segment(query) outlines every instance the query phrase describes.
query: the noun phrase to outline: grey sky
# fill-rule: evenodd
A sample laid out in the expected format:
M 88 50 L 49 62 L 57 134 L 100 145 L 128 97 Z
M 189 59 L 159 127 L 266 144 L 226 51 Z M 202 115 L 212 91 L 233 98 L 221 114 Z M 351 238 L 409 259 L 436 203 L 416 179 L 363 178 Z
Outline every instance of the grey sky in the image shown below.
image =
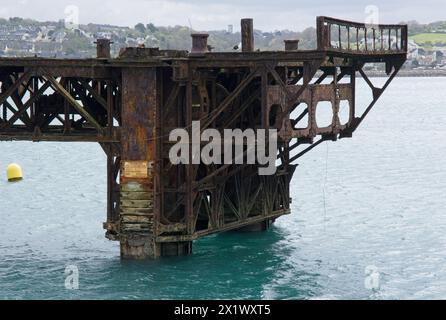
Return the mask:
M 377 0 L 373 1 L 357 0 L 315 0 L 309 1 L 287 0 L 222 0 L 218 1 L 212 0 L 112 0 L 60 0 L 56 1 L 44 0 L 33 1 L 29 0 L 0 0 L 0 17 L 8 18 L 14 16 L 44 20 L 59 20 L 66 16 L 65 9 L 70 5 L 78 6 L 80 23 L 103 23 L 127 26 L 132 26 L 139 22 L 147 23 L 152 22 L 157 25 L 189 25 L 189 19 L 193 28 L 199 30 L 225 29 L 228 24 L 233 24 L 236 30 L 238 26 L 240 17 L 253 17 L 255 28 L 266 30 L 273 30 L 280 29 L 301 30 L 306 27 L 315 25 L 315 16 L 324 15 L 359 21 L 364 21 L 366 16 L 365 9 L 368 5 L 373 5 L 379 8 L 379 18 L 381 23 L 395 23 L 405 20 L 416 20 L 420 22 L 430 22 L 440 20 L 446 20 L 446 0 Z

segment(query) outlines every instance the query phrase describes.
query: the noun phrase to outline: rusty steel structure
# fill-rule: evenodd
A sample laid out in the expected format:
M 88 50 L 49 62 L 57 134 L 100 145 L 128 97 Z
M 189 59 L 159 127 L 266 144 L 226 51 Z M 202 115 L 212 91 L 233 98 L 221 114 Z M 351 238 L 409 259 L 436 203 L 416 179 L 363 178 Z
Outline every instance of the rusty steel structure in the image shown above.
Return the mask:
M 110 57 L 110 41 L 103 39 L 97 41 L 97 59 L 0 58 L 0 140 L 57 141 L 98 142 L 107 156 L 107 217 L 104 226 L 107 238 L 120 241 L 122 258 L 151 258 L 192 253 L 192 240 L 213 233 L 242 228 L 265 229 L 279 216 L 290 213 L 290 182 L 296 167 L 296 160 L 323 141 L 350 137 L 373 107 L 406 60 L 407 46 L 407 25 L 367 25 L 325 17 L 317 17 L 317 50 L 299 50 L 297 38 L 288 40 L 283 51 L 255 51 L 252 19 L 243 19 L 241 23 L 242 49 L 237 52 L 212 52 L 207 44 L 208 34 L 192 34 L 192 51 L 160 50 L 156 48 L 124 48 L 116 58 Z M 221 131 L 226 128 L 277 128 L 279 135 L 276 174 L 269 176 L 259 176 L 255 164 L 229 164 L 215 165 L 193 164 L 172 164 L 167 156 L 170 148 L 169 133 L 173 128 L 185 128 L 190 131 L 192 121 L 200 121 L 201 129 L 212 128 Z M 358 73 L 370 87 L 372 99 L 359 115 L 355 97 L 355 84 Z M 364 67 L 368 63 L 383 63 L 388 77 L 383 87 L 376 87 L 367 76 Z M 322 101 L 328 103 L 332 112 L 331 123 L 323 127 L 318 126 L 317 109 Z M 348 105 L 348 117 L 344 122 L 340 120 L 339 110 L 342 103 Z

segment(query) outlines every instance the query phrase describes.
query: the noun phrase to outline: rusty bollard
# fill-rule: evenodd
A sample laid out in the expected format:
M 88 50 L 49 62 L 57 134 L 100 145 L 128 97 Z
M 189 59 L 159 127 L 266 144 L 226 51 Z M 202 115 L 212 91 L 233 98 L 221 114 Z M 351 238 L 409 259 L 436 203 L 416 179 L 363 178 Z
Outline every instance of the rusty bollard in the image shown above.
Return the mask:
M 192 35 L 191 33 L 192 41 L 192 48 L 191 53 L 196 54 L 202 54 L 208 52 L 208 48 L 207 41 L 209 34 L 205 33 L 193 33 Z

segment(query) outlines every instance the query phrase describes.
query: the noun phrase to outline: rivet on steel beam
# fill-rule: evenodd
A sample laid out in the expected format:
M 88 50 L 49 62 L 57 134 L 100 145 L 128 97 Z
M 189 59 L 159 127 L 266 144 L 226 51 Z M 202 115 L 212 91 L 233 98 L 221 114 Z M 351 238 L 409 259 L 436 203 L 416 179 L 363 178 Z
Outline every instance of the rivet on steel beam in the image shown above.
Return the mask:
M 241 19 L 241 34 L 242 52 L 250 52 L 254 51 L 254 40 L 253 23 L 253 19 L 249 18 L 243 18 L 245 19 Z
M 113 43 L 109 40 L 111 39 L 100 38 L 102 39 L 97 39 L 95 43 L 97 48 L 97 58 L 109 58 L 111 57 L 110 52 L 110 45 Z
M 298 50 L 298 46 L 299 40 L 284 40 L 285 46 L 285 51 L 294 51 Z
M 192 41 L 192 48 L 191 53 L 197 54 L 198 53 L 204 53 L 208 52 L 208 48 L 207 41 L 209 34 L 205 33 L 193 33 L 192 35 L 191 33 Z

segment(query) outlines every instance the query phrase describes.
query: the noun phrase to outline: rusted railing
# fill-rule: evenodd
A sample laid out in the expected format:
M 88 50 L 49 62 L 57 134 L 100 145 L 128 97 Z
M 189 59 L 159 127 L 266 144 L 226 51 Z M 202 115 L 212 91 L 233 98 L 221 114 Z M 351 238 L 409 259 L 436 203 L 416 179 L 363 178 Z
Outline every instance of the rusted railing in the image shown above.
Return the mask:
M 403 53 L 407 52 L 407 25 L 370 25 L 343 20 L 326 17 L 317 17 L 317 41 L 319 50 L 331 50 L 347 52 L 362 53 Z

